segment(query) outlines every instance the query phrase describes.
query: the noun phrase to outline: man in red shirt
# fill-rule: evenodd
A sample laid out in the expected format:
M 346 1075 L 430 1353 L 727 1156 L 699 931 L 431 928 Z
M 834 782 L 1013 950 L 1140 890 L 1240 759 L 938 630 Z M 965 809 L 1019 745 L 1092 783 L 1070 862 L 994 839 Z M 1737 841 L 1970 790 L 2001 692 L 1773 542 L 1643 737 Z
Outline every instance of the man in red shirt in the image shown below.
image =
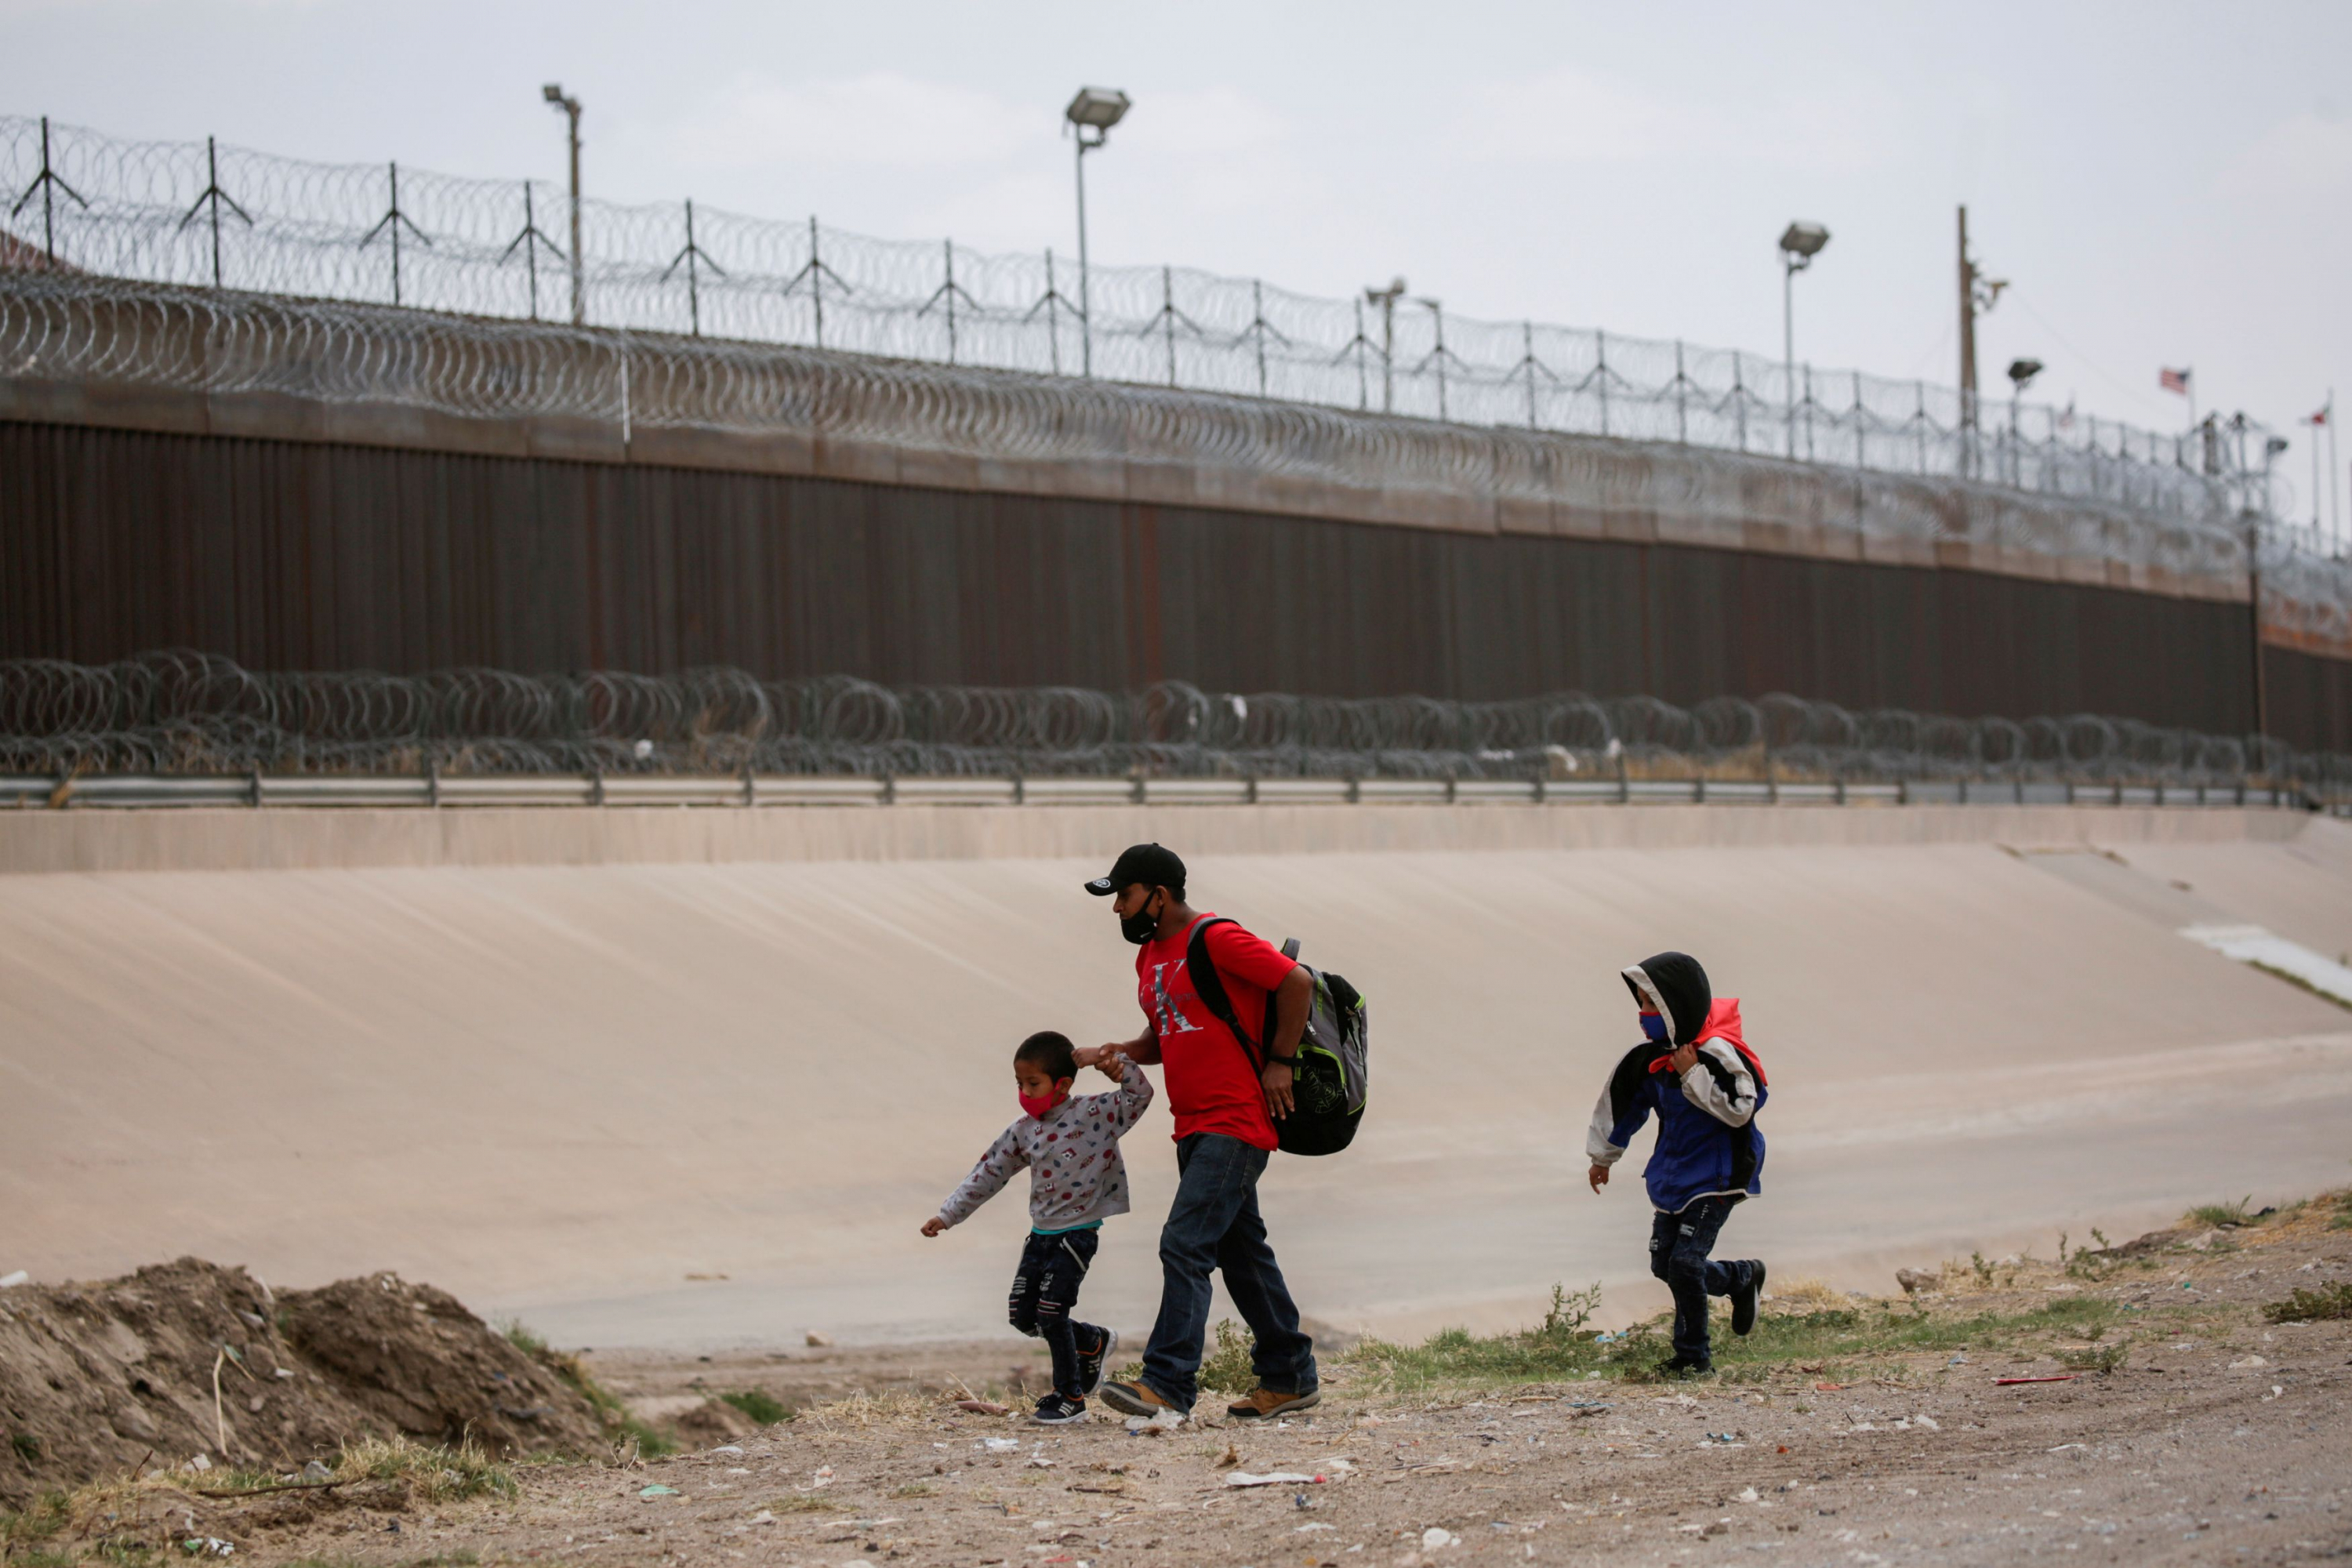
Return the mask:
M 1194 1403 L 1215 1269 L 1253 1334 L 1256 1390 L 1228 1408 L 1234 1417 L 1256 1420 L 1311 1407 L 1319 1401 L 1317 1365 L 1258 1214 L 1255 1185 L 1277 1143 L 1274 1121 L 1291 1112 L 1295 1055 L 1308 1016 L 1313 987 L 1308 973 L 1263 940 L 1229 921 L 1209 928 L 1204 943 L 1249 1042 L 1241 1040 L 1202 1004 L 1187 966 L 1194 927 L 1216 917 L 1186 906 L 1183 862 L 1162 846 L 1146 843 L 1123 851 L 1108 876 L 1086 883 L 1088 892 L 1109 898 L 1126 939 L 1138 945 L 1138 998 L 1148 1026 L 1138 1038 L 1077 1053 L 1084 1066 L 1115 1054 L 1161 1066 L 1174 1128 L 1181 1183 L 1160 1237 L 1164 1295 L 1138 1379 L 1101 1386 L 1104 1403 L 1134 1415 L 1189 1414 Z

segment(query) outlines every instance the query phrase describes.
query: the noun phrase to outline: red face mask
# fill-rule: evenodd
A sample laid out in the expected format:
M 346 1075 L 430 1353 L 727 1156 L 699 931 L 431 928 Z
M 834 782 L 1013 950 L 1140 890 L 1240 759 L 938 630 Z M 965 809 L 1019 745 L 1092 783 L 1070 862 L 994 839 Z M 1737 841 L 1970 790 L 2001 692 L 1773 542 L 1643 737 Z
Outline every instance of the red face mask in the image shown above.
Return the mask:
M 1051 1096 L 1044 1098 L 1034 1097 L 1024 1093 L 1015 1093 L 1024 1113 L 1032 1118 L 1041 1119 L 1066 1099 L 1069 1091 L 1057 1086 Z

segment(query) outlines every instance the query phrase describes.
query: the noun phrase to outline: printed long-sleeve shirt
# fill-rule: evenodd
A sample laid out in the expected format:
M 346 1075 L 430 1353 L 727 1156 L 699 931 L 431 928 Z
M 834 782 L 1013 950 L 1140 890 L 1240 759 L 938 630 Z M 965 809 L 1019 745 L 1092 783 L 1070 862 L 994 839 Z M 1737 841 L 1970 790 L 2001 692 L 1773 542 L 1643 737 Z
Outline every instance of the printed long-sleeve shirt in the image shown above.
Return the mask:
M 1118 1141 L 1139 1121 L 1153 1099 L 1153 1088 L 1139 1066 L 1122 1057 L 1121 1085 L 1116 1091 L 1068 1099 L 1041 1118 L 1022 1117 L 1004 1131 L 941 1206 L 939 1215 L 951 1226 L 964 1221 L 1024 1166 L 1031 1171 L 1030 1218 L 1034 1231 L 1055 1232 L 1083 1227 L 1129 1210 L 1129 1184 Z

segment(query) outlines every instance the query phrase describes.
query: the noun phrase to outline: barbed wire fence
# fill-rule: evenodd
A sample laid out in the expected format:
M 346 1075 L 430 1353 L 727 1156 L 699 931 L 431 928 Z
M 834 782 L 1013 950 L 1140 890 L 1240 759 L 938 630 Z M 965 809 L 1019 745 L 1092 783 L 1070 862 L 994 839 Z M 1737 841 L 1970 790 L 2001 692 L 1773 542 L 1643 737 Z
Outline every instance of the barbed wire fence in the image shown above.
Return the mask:
M 2297 752 L 2271 739 L 2217 736 L 2096 715 L 1965 719 L 1895 710 L 1856 710 L 1793 697 L 1717 698 L 1685 709 L 1646 695 L 1601 699 L 1573 692 L 1498 702 L 1211 692 L 1174 680 L 1124 693 L 1074 688 L 887 687 L 847 677 L 770 681 L 725 667 L 660 677 L 616 672 L 541 675 L 469 668 L 404 677 L 369 672 L 257 672 L 215 655 L 163 650 L 104 666 L 36 660 L 0 662 L 0 773 L 61 778 L 88 773 L 456 774 L 710 774 L 1495 779 L 1635 776 L 1843 781 L 2005 780 L 2192 786 L 2290 785 L 2336 795 L 2352 785 L 2352 755 Z
M 1050 252 L 995 256 L 949 242 L 882 240 L 806 221 L 756 219 L 693 204 L 582 203 L 582 257 L 567 256 L 569 195 L 543 183 L 460 178 L 397 165 L 328 165 L 205 142 L 131 142 L 26 116 L 0 116 L 0 198 L 9 203 L 0 263 L 128 279 L 668 334 L 802 345 L 892 358 L 1050 374 L 1076 374 L 1087 339 L 1101 378 L 1468 424 L 1687 444 L 1888 473 L 1948 477 L 2187 518 L 2280 510 L 2262 432 L 2164 434 L 2041 404 L 1983 402 L 1979 428 L 1968 427 L 1957 389 L 1781 362 L 1756 354 L 1536 322 L 1480 321 L 1407 299 L 1384 321 L 1379 308 L 1177 267 L 1092 267 L 1082 317 L 1074 260 Z

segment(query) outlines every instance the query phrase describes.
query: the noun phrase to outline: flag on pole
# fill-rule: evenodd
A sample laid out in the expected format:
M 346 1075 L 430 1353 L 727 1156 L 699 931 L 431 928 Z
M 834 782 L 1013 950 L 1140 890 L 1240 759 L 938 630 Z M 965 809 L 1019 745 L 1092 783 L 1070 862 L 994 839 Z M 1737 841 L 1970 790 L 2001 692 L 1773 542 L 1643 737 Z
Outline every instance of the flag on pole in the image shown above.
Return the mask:
M 2324 406 L 2309 416 L 2306 422 L 2315 426 L 2325 426 L 2330 424 L 2330 407 Z
M 2192 371 L 2187 368 L 2178 369 L 2162 367 L 2159 374 L 2159 384 L 2162 390 L 2185 395 L 2189 394 Z

